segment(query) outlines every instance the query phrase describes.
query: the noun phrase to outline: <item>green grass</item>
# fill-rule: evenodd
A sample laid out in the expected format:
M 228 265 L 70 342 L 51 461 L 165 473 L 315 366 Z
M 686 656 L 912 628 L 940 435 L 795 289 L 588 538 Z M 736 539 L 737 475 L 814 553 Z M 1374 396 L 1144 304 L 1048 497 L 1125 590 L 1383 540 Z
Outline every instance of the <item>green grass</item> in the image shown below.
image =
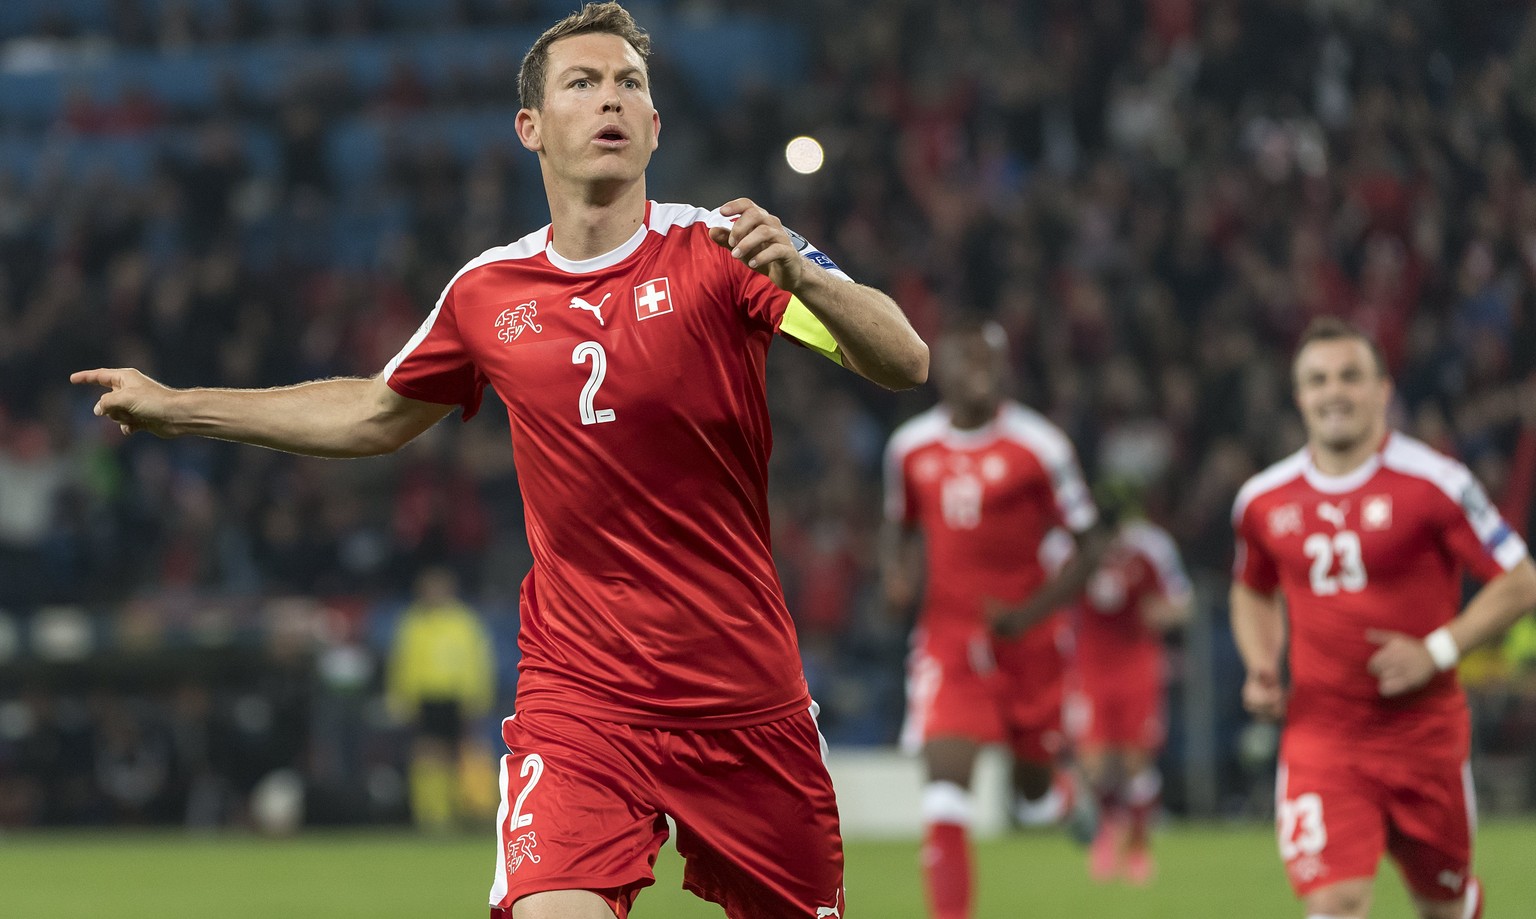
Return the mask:
M 476 838 L 427 839 L 401 834 L 310 834 L 282 842 L 234 835 L 195 837 L 171 833 L 46 833 L 0 834 L 0 915 L 12 919 L 151 919 L 216 916 L 225 919 L 390 919 L 410 917 L 483 917 L 493 858 L 487 841 Z M 1160 875 L 1149 888 L 1098 887 L 1085 880 L 1082 851 L 1054 834 L 1016 836 L 982 843 L 978 851 L 980 919 L 1114 917 L 1118 919 L 1296 919 L 1302 914 L 1285 882 L 1268 828 L 1260 826 L 1173 825 L 1158 838 Z M 855 842 L 848 845 L 848 914 L 859 919 L 923 919 L 914 842 Z M 1531 877 L 1536 849 L 1536 822 L 1496 822 L 1482 827 L 1477 867 L 1490 892 L 1489 918 L 1536 916 L 1536 882 Z M 636 919 L 720 919 L 721 911 L 680 891 L 681 864 L 669 847 L 658 869 L 658 885 L 643 892 L 632 914 Z M 1377 886 L 1376 917 L 1406 917 L 1412 915 L 1394 870 L 1384 867 Z

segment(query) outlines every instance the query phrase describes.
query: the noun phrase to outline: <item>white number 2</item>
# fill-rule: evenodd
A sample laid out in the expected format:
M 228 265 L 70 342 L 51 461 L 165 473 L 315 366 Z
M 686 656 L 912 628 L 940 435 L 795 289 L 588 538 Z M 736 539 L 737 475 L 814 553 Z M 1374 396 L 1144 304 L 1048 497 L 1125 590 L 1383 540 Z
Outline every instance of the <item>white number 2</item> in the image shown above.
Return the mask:
M 544 770 L 544 764 L 540 755 L 532 753 L 523 759 L 519 775 L 531 777 L 516 798 L 508 826 L 514 831 L 533 822 L 533 815 L 522 813 L 524 801 L 537 784 Z
M 1338 593 L 1341 588 L 1350 592 L 1358 592 L 1367 585 L 1367 576 L 1364 566 L 1361 542 L 1357 533 L 1345 529 L 1330 537 L 1326 534 L 1316 533 L 1308 537 L 1303 544 L 1304 554 L 1311 560 L 1310 581 L 1313 592 L 1319 596 L 1330 596 Z M 1339 574 L 1334 576 L 1335 560 L 1338 564 Z
M 572 357 L 572 363 L 578 365 L 590 358 L 593 365 L 590 376 L 581 393 L 579 404 L 581 420 L 584 425 L 589 425 L 614 421 L 616 416 L 614 409 L 594 409 L 594 399 L 606 375 L 607 363 L 606 353 L 600 343 L 593 341 L 583 341 L 575 347 Z

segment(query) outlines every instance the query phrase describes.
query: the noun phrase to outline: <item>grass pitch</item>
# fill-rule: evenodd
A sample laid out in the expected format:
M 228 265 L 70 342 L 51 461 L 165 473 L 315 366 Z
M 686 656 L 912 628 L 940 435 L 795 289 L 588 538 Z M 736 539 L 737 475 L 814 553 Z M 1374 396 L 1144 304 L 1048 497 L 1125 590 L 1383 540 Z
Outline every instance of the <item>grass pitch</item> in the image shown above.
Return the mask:
M 494 856 L 486 838 L 427 839 L 403 834 L 309 834 L 285 841 L 229 835 L 201 837 L 170 833 L 47 833 L 0 834 L 0 915 L 12 919 L 151 919 L 218 916 L 222 919 L 395 919 L 483 917 Z M 1030 834 L 983 842 L 978 849 L 978 919 L 1099 919 L 1297 919 L 1301 914 L 1286 885 L 1268 826 L 1174 825 L 1157 838 L 1160 873 L 1149 887 L 1097 886 L 1086 880 L 1082 851 L 1056 834 Z M 855 842 L 848 844 L 848 915 L 860 919 L 924 919 L 915 842 Z M 1481 828 L 1477 867 L 1488 888 L 1490 917 L 1536 916 L 1536 884 L 1530 877 L 1536 848 L 1536 822 L 1496 822 Z M 669 847 L 657 869 L 657 885 L 642 893 L 631 916 L 638 919 L 721 919 L 722 911 L 681 891 L 681 862 Z M 1384 866 L 1377 884 L 1376 918 L 1412 916 L 1394 869 Z

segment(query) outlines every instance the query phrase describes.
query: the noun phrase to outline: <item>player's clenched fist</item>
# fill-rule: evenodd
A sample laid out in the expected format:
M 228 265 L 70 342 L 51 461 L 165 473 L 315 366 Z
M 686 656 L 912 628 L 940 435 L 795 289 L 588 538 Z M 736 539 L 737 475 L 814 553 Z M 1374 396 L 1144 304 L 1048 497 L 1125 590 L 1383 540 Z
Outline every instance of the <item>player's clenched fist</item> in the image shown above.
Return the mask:
M 94 414 L 116 421 L 125 435 L 145 430 L 161 437 L 175 437 L 178 432 L 173 429 L 170 419 L 170 396 L 174 391 L 136 370 L 129 368 L 97 369 L 72 373 L 70 383 L 105 386 L 109 391 L 100 398 L 94 408 Z
M 731 250 L 731 255 L 754 270 L 767 276 L 779 289 L 794 292 L 805 270 L 806 260 L 799 254 L 793 241 L 779 219 L 747 198 L 737 198 L 720 207 L 721 215 L 736 218 L 730 228 L 716 227 L 710 229 L 709 235 L 714 242 Z
M 1267 720 L 1279 720 L 1284 714 L 1286 706 L 1286 693 L 1276 670 L 1266 668 L 1251 670 L 1248 674 L 1242 690 L 1243 703 L 1247 711 L 1254 715 Z

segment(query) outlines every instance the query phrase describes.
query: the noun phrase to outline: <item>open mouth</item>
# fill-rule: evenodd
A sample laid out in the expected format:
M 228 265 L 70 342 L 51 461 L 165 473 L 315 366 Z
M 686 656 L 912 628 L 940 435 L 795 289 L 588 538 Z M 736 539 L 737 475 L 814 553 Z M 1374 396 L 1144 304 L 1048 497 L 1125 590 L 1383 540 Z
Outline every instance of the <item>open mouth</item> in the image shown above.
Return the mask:
M 614 126 L 606 126 L 594 136 L 595 142 L 605 145 L 616 146 L 625 143 L 628 139 L 626 134 L 620 129 Z

